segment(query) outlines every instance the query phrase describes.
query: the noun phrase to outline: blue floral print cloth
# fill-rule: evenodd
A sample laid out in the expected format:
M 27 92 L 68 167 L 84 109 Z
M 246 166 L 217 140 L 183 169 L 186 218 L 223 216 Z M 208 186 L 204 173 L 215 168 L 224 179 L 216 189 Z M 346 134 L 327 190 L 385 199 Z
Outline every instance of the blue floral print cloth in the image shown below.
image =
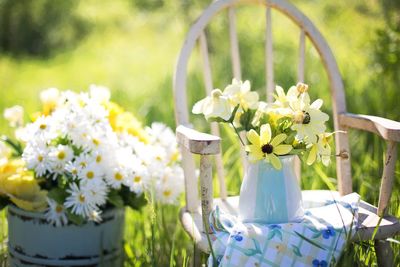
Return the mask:
M 334 200 L 328 200 L 323 206 L 306 209 L 304 219 L 298 223 L 267 224 L 247 223 L 243 224 L 234 216 L 226 214 L 217 207 L 213 211 L 210 216 L 210 226 L 214 233 L 210 235 L 212 242 L 214 258 L 211 253 L 208 262 L 208 266 L 235 266 L 239 267 L 249 266 L 253 267 L 270 266 L 298 266 L 327 267 L 333 262 L 337 262 L 347 240 L 353 236 L 357 227 L 358 209 L 360 197 L 356 192 Z

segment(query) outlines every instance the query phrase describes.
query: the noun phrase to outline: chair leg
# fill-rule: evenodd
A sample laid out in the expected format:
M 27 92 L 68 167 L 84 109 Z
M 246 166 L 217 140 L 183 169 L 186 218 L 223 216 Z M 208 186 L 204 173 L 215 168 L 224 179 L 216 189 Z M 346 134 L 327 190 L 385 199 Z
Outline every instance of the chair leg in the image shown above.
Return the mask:
M 393 265 L 393 252 L 391 247 L 390 242 L 383 240 L 375 240 L 375 249 L 377 258 L 378 266 L 381 267 L 392 267 Z

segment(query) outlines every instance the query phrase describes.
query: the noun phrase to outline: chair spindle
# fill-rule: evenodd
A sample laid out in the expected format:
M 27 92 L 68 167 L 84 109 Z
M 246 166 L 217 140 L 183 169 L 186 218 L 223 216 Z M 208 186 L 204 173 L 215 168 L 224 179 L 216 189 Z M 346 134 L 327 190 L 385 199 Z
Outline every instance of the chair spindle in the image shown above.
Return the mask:
M 207 40 L 206 35 L 203 30 L 199 38 L 201 55 L 203 60 L 203 72 L 205 85 L 207 94 L 209 95 L 213 89 L 213 85 L 212 78 L 211 69 L 208 50 Z M 227 195 L 225 180 L 225 176 L 222 157 L 221 153 L 215 154 L 215 160 L 220 190 L 220 198 L 226 199 Z M 213 122 L 211 124 L 211 132 L 213 135 L 220 136 L 220 132 L 218 124 L 219 123 Z
M 266 40 L 265 45 L 266 77 L 266 85 L 267 103 L 271 103 L 273 98 L 272 94 L 274 89 L 274 79 L 273 58 L 273 44 L 272 27 L 271 8 L 267 5 L 266 12 Z

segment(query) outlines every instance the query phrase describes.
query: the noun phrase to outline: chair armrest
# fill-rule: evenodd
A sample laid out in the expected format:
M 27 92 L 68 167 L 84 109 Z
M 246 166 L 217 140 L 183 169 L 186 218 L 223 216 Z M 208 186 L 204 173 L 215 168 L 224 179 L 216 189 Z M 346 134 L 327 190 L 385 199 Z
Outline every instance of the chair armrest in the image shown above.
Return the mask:
M 364 130 L 374 133 L 389 141 L 400 142 L 400 122 L 395 121 L 380 117 L 375 116 L 356 114 L 348 113 L 344 113 L 339 115 L 339 120 L 341 125 L 347 127 Z
M 214 155 L 220 153 L 220 141 L 221 141 L 220 137 L 204 133 L 202 133 L 182 125 L 179 125 L 176 130 L 176 134 L 178 143 L 188 149 L 191 153 L 205 155 Z

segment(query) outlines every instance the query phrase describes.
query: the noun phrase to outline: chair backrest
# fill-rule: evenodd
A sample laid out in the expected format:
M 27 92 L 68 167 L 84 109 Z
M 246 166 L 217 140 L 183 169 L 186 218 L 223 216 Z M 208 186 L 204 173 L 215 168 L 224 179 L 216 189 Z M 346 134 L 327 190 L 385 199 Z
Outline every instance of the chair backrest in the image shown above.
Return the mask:
M 346 112 L 346 105 L 342 79 L 336 62 L 331 50 L 322 35 L 308 18 L 295 7 L 285 0 L 217 0 L 210 5 L 190 28 L 179 56 L 174 76 L 174 95 L 176 124 L 190 126 L 189 113 L 191 109 L 187 102 L 187 86 L 188 62 L 197 42 L 199 42 L 201 55 L 203 59 L 203 70 L 205 86 L 208 93 L 213 89 L 213 85 L 205 29 L 215 15 L 227 9 L 229 20 L 229 31 L 232 72 L 234 78 L 241 79 L 241 71 L 238 40 L 236 28 L 236 16 L 235 9 L 239 4 L 257 5 L 265 8 L 266 24 L 266 40 L 265 44 L 266 84 L 267 100 L 270 101 L 274 88 L 273 43 L 271 10 L 276 10 L 282 13 L 295 23 L 300 28 L 298 66 L 297 73 L 298 81 L 304 81 L 305 53 L 305 42 L 307 37 L 320 56 L 328 76 L 332 103 L 334 129 L 341 132 L 335 135 L 337 160 L 338 189 L 341 194 L 346 194 L 352 192 L 352 183 L 350 169 L 350 163 L 348 139 L 346 128 L 339 123 L 339 115 Z M 194 161 L 191 154 L 183 149 L 182 153 L 183 157 L 182 161 L 185 175 L 186 201 L 187 209 L 192 212 L 197 208 L 199 202 Z M 219 179 L 220 193 L 221 198 L 226 198 L 226 190 L 221 155 L 216 155 L 216 161 L 217 171 Z M 214 123 L 210 126 L 212 134 L 219 135 L 219 126 Z

